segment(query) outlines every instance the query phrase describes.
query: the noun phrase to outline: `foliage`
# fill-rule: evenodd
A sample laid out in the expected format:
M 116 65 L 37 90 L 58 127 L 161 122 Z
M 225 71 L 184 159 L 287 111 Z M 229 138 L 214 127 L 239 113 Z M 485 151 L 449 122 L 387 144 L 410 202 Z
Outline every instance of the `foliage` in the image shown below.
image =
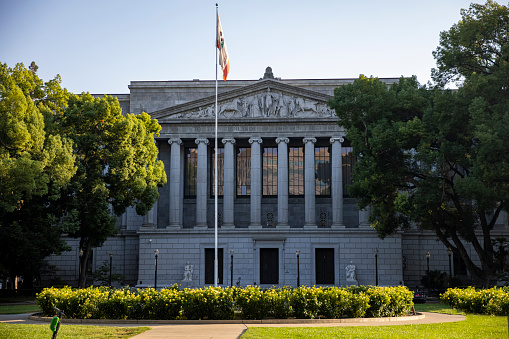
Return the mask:
M 462 20 L 448 31 L 441 33 L 441 45 L 434 54 L 439 68 L 433 72 L 438 86 L 427 88 L 419 84 L 415 78 L 401 78 L 398 83 L 388 86 L 376 78 L 361 77 L 351 84 L 335 89 L 334 98 L 329 103 L 339 116 L 339 124 L 345 128 L 357 160 L 353 170 L 353 184 L 347 188 L 350 195 L 358 199 L 359 208 L 371 207 L 370 222 L 382 238 L 415 224 L 425 229 L 434 231 L 445 246 L 462 258 L 469 271 L 479 284 L 487 286 L 495 270 L 495 263 L 491 232 L 501 212 L 509 207 L 509 87 L 509 49 L 507 29 L 509 22 L 509 8 L 489 1 L 485 5 L 471 4 L 470 9 L 462 11 Z M 444 90 L 443 86 L 456 75 L 465 80 L 456 91 Z M 471 257 L 464 244 L 469 242 L 479 260 Z
M 72 211 L 77 227 L 68 230 L 69 236 L 80 238 L 80 248 L 85 253 L 81 258 L 81 273 L 85 272 L 86 259 L 92 248 L 102 245 L 107 238 L 115 234 L 116 216 L 123 214 L 128 206 L 135 206 L 138 215 L 145 215 L 159 197 L 158 189 L 167 182 L 162 161 L 157 160 L 157 147 L 154 142 L 154 136 L 159 135 L 160 125 L 146 113 L 138 115 L 129 114 L 123 115 L 117 99 L 109 96 L 95 98 L 86 92 L 81 95 L 70 95 L 67 108 L 59 115 L 55 115 L 54 126 L 61 134 L 73 140 L 77 171 L 67 192 L 67 210 Z M 80 286 L 84 286 L 86 278 L 84 273 L 80 275 Z
M 54 253 L 59 253 L 67 248 L 60 238 L 61 233 L 66 231 L 67 223 L 65 211 L 62 207 L 62 192 L 76 171 L 74 163 L 75 157 L 72 152 L 72 143 L 69 139 L 56 134 L 48 123 L 48 117 L 65 107 L 68 94 L 65 89 L 61 89 L 59 76 L 45 83 L 35 74 L 37 67 L 34 62 L 28 70 L 21 62 L 12 68 L 0 63 L 0 276 L 24 276 L 23 287 L 30 288 L 37 277 L 44 258 Z
M 245 288 L 229 287 L 225 288 L 211 287 L 196 289 L 179 289 L 177 285 L 157 291 L 151 288 L 143 289 L 92 287 L 84 289 L 74 289 L 67 287 L 61 289 L 47 288 L 37 295 L 37 301 L 44 313 L 51 316 L 54 312 L 53 307 L 61 308 L 68 318 L 117 319 L 151 319 L 226 320 L 235 318 L 235 308 L 240 311 L 243 319 L 261 319 L 270 318 L 283 319 L 293 317 L 310 319 L 315 318 L 366 317 L 399 316 L 408 314 L 413 305 L 413 293 L 405 287 L 376 287 L 366 286 L 355 289 L 334 287 L 322 288 L 311 287 L 262 289 L 250 286 Z
M 108 286 L 110 281 L 110 263 L 107 261 L 103 261 L 103 264 L 97 269 L 92 273 L 92 275 L 95 281 L 101 282 L 102 287 L 103 286 Z M 122 284 L 122 282 L 126 279 L 124 275 L 120 274 L 111 274 L 111 283 L 118 282 Z
M 441 301 L 458 310 L 464 311 L 466 313 L 471 313 L 488 315 L 509 316 L 509 288 L 506 287 L 500 288 L 495 287 L 490 289 L 476 289 L 472 287 L 469 287 L 465 289 L 453 288 L 455 289 L 449 289 L 440 296 Z
M 427 271 L 426 274 L 422 276 L 421 281 L 421 283 L 424 287 L 425 288 L 429 290 L 437 290 L 441 291 L 445 290 L 446 287 L 448 282 L 448 274 L 439 270 L 431 270 L 428 275 Z

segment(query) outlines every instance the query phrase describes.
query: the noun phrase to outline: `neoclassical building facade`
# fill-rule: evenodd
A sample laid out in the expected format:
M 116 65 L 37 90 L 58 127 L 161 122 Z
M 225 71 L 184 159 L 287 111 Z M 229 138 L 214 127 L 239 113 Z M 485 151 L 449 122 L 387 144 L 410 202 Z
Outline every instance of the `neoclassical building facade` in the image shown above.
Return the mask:
M 428 268 L 426 254 L 430 252 L 430 268 L 448 272 L 450 259 L 453 274 L 468 274 L 458 258 L 450 258 L 445 247 L 432 234 L 415 228 L 381 240 L 368 223 L 369 210 L 358 210 L 355 199 L 349 197 L 346 186 L 350 181 L 354 160 L 350 144 L 334 112 L 326 105 L 336 87 L 351 83 L 353 79 L 276 79 L 268 67 L 262 79 L 219 82 L 218 106 L 217 171 L 219 284 L 223 286 L 232 284 L 269 286 L 324 285 L 347 285 L 346 266 L 355 267 L 355 281 L 360 284 L 399 285 L 417 286 Z M 143 287 L 155 285 L 155 254 L 157 250 L 157 287 L 178 283 L 186 287 L 200 287 L 214 284 L 215 147 L 215 81 L 195 81 L 132 81 L 129 87 L 129 94 L 116 95 L 124 112 L 135 113 L 147 112 L 163 127 L 156 140 L 159 150 L 159 159 L 164 162 L 168 183 L 160 189 L 160 198 L 148 214 L 141 218 L 131 208 L 118 221 L 118 234 L 110 239 L 90 257 L 89 269 L 94 270 L 112 255 L 113 273 L 124 274 L 126 284 Z M 75 250 L 58 257 L 51 257 L 50 262 L 58 266 L 63 280 L 73 284 L 79 275 L 77 240 L 68 239 Z M 504 214 L 495 231 L 507 235 L 507 219 Z M 388 86 L 398 78 L 384 78 Z

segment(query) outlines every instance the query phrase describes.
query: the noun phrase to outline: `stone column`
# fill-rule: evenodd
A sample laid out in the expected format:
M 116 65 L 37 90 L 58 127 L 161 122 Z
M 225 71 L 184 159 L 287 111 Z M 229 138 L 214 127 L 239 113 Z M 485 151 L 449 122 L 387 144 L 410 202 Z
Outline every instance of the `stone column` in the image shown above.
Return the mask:
M 305 195 L 305 221 L 304 228 L 317 228 L 315 217 L 315 197 L 316 193 L 315 182 L 315 152 L 314 145 L 316 142 L 316 138 L 307 137 L 302 140 L 305 146 L 304 154 L 305 153 L 304 185 Z
M 288 209 L 289 187 L 288 159 L 288 148 L 289 138 L 276 138 L 276 142 L 278 145 L 278 168 L 277 172 L 278 184 L 278 213 L 277 220 L 278 220 L 276 228 L 290 228 L 288 220 Z
M 196 224 L 195 228 L 200 228 L 207 229 L 207 171 L 208 173 L 207 164 L 208 155 L 207 152 L 207 145 L 209 144 L 209 140 L 205 138 L 199 138 L 194 141 L 198 146 L 197 167 L 197 171 L 196 178 L 197 182 L 196 203 Z
M 168 228 L 180 228 L 181 212 L 180 208 L 181 204 L 181 148 L 182 140 L 178 138 L 172 138 L 167 141 L 171 145 L 170 156 L 170 191 L 169 218 L 169 223 Z
M 155 212 L 157 208 L 157 201 L 156 201 L 153 206 L 147 213 L 143 218 L 143 221 L 142 228 L 154 228 L 155 226 L 155 221 L 154 223 L 155 217 Z
M 261 148 L 262 138 L 250 138 L 249 142 L 251 145 L 251 167 L 250 171 L 251 185 L 250 208 L 250 223 L 249 228 L 262 228 L 261 221 L 261 208 L 262 188 L 261 175 L 262 177 Z
M 369 222 L 369 217 L 371 213 L 371 210 L 369 206 L 368 206 L 361 210 L 359 210 L 359 228 L 371 228 L 371 226 Z
M 235 187 L 235 173 L 234 169 L 235 165 L 235 158 L 234 149 L 235 139 L 231 138 L 226 138 L 221 140 L 224 145 L 224 179 L 223 208 L 223 223 L 221 228 L 234 228 L 234 209 Z
M 333 137 L 329 139 L 332 146 L 332 154 L 331 161 L 332 165 L 331 182 L 331 188 L 332 208 L 333 220 L 331 228 L 345 228 L 343 217 L 343 188 L 342 165 L 342 143 L 345 140 L 341 137 Z

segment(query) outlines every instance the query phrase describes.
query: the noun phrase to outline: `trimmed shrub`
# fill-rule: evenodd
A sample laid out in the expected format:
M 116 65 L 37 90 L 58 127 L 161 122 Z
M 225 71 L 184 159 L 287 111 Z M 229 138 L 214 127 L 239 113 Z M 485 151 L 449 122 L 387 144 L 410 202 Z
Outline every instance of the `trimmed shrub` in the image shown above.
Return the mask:
M 441 301 L 458 310 L 469 313 L 504 316 L 509 316 L 509 289 L 506 287 L 499 288 L 495 287 L 490 289 L 480 289 L 478 290 L 473 287 L 469 287 L 464 289 L 456 288 L 449 289 L 440 296 Z

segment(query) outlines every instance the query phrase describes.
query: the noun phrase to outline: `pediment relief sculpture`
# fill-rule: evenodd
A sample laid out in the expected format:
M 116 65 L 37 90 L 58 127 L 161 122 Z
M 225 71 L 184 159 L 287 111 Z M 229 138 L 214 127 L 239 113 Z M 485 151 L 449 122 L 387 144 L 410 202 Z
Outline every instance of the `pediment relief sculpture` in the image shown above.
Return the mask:
M 285 118 L 334 117 L 335 115 L 334 111 L 327 106 L 326 102 L 309 99 L 281 92 L 269 91 L 264 92 L 259 92 L 244 96 L 240 96 L 230 100 L 218 103 L 218 118 Z M 186 112 L 178 113 L 173 117 L 182 118 L 215 118 L 215 103 Z

